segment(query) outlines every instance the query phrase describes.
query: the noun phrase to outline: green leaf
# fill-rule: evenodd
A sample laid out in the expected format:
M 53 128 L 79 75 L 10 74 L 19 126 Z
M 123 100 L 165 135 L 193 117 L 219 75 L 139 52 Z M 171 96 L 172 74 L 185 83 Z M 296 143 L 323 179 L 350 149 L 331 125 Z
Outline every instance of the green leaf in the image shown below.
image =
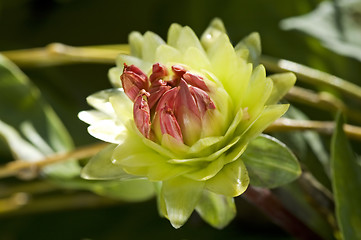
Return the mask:
M 204 189 L 200 200 L 196 207 L 196 210 L 202 218 L 211 225 L 216 228 L 221 229 L 228 225 L 231 220 L 236 216 L 236 209 L 233 197 L 228 197 L 221 195 L 205 190 Z
M 59 119 L 51 107 L 42 98 L 39 91 L 30 81 L 20 69 L 6 58 L 0 55 L 0 118 L 3 124 L 0 130 L 0 134 L 11 149 L 15 157 L 27 161 L 39 160 L 45 156 L 54 153 L 72 150 L 73 146 L 72 139 Z M 48 176 L 69 178 L 79 174 L 80 168 L 77 162 L 73 161 L 66 161 L 68 162 L 54 164 L 43 169 Z M 25 144 L 27 149 L 32 149 L 30 155 L 23 154 Z
M 343 130 L 344 121 L 342 115 L 340 114 L 337 119 L 336 128 L 332 139 L 331 148 L 331 167 L 333 191 L 335 199 L 336 215 L 341 231 L 344 240 L 348 240 L 361 239 L 361 210 L 360 206 L 361 202 L 361 167 L 357 163 L 356 157 L 349 144 L 346 136 Z
M 342 55 L 349 56 L 361 61 L 361 33 L 359 20 L 357 16 L 359 16 L 361 7 L 361 2 L 357 0 L 340 0 L 338 1 L 324 1 L 312 12 L 302 16 L 286 19 L 281 22 L 281 27 L 286 30 L 294 29 L 302 31 L 320 40 L 324 46 L 337 53 Z
M 262 135 L 251 141 L 241 158 L 243 159 L 248 171 L 252 185 L 261 187 L 272 188 L 286 184 L 296 179 L 301 173 L 301 169 L 297 159 L 291 151 L 282 143 L 273 137 L 266 135 Z

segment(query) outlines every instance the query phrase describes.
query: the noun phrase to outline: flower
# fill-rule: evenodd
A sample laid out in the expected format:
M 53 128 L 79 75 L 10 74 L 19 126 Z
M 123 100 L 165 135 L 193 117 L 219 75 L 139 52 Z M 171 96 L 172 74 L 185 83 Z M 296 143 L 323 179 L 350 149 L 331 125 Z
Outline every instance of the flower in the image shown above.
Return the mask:
M 222 21 L 215 19 L 199 40 L 191 28 L 173 24 L 169 29 L 167 43 L 150 31 L 142 35 L 136 32 L 131 33 L 129 39 L 131 55 L 121 55 L 117 60 L 117 66 L 109 71 L 109 76 L 115 88 L 96 93 L 86 99 L 96 110 L 84 111 L 79 114 L 80 119 L 90 124 L 88 132 L 95 137 L 115 145 L 88 162 L 83 171 L 82 177 L 90 179 L 117 179 L 144 178 L 155 183 L 158 193 L 158 205 L 160 213 L 168 219 L 174 227 L 178 228 L 184 224 L 195 209 L 208 223 L 220 228 L 225 226 L 235 215 L 233 198 L 243 193 L 249 184 L 249 179 L 242 155 L 250 141 L 259 135 L 270 124 L 285 113 L 288 108 L 288 104 L 276 104 L 296 81 L 293 74 L 284 75 L 281 85 L 274 79 L 266 77 L 266 71 L 262 65 L 254 66 L 249 61 L 260 52 L 258 34 L 253 34 L 234 48 L 225 32 Z M 253 41 L 254 51 L 250 53 L 249 46 Z

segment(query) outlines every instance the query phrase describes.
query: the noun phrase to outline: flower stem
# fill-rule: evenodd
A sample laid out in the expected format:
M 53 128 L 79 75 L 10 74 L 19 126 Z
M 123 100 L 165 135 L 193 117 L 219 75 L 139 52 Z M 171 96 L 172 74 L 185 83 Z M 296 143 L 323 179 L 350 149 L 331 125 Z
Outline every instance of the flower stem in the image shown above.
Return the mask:
M 266 132 L 289 131 L 298 131 L 313 130 L 323 134 L 331 135 L 333 133 L 335 126 L 334 122 L 317 121 L 303 120 L 298 120 L 285 118 L 281 118 L 277 120 L 266 129 Z M 345 124 L 344 126 L 344 130 L 348 137 L 356 140 L 361 141 L 361 127 Z
M 104 143 L 99 143 L 90 146 L 82 147 L 70 152 L 57 154 L 50 156 L 35 162 L 30 162 L 22 160 L 16 160 L 11 162 L 0 168 L 0 178 L 3 178 L 13 176 L 17 176 L 26 170 L 36 171 L 48 165 L 73 159 L 80 159 L 90 157 L 96 154 L 108 144 Z
M 264 56 L 264 54 L 261 58 L 261 63 L 269 70 L 275 72 L 294 72 L 298 78 L 300 80 L 313 85 L 319 85 L 328 86 L 336 89 L 346 94 L 361 100 L 361 87 L 337 77 L 327 73 L 305 66 L 288 60 L 274 58 L 269 56 Z
M 287 93 L 286 98 L 287 100 L 297 102 L 313 107 L 324 110 L 333 112 L 335 113 L 341 110 L 349 119 L 357 122 L 361 124 L 361 112 L 355 109 L 351 109 L 342 102 L 341 100 L 326 92 L 317 93 L 311 90 L 298 87 L 294 87 Z
M 129 54 L 130 50 L 128 44 L 116 45 L 95 46 L 77 47 L 70 46 L 60 43 L 51 43 L 45 47 L 41 48 L 7 51 L 1 53 L 21 67 L 37 67 L 59 65 L 79 63 L 90 63 L 113 64 L 116 58 L 119 54 Z

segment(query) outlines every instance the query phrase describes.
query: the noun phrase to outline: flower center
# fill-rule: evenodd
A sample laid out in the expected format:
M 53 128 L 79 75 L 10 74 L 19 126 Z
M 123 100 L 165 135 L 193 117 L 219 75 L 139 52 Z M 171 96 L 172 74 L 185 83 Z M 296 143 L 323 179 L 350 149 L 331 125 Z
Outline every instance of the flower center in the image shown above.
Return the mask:
M 171 68 L 171 75 L 164 64 L 157 63 L 152 66 L 152 72 L 149 77 L 134 65 L 128 66 L 124 63 L 124 69 L 121 78 L 123 88 L 125 93 L 134 103 L 133 112 L 134 122 L 138 129 L 145 137 L 154 141 L 161 141 L 164 134 L 171 136 L 178 141 L 186 144 L 191 145 L 200 138 L 203 125 L 201 121 L 208 110 L 214 110 L 216 106 L 208 94 L 210 91 L 202 77 L 189 71 L 181 65 L 173 65 Z

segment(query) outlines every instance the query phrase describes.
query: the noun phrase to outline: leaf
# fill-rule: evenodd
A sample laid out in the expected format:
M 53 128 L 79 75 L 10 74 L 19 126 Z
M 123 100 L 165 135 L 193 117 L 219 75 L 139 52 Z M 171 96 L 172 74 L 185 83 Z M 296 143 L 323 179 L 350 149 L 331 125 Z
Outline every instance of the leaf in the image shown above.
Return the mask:
M 286 19 L 281 22 L 281 27 L 286 30 L 294 29 L 302 31 L 320 40 L 324 45 L 326 47 L 339 54 L 351 57 L 361 61 L 361 31 L 359 19 L 358 17 L 361 11 L 361 2 L 357 0 L 342 0 L 338 1 L 324 1 L 312 12 L 303 16 Z
M 43 100 L 39 91 L 30 81 L 21 70 L 6 58 L 0 55 L 0 118 L 2 122 L 2 126 L 0 130 L 0 136 L 2 136 L 16 158 L 28 161 L 40 160 L 44 156 L 58 152 L 68 151 L 73 148 L 73 144 L 72 139 L 59 119 L 51 107 Z M 66 178 L 75 176 L 79 174 L 80 168 L 77 162 L 73 161 L 66 161 L 68 162 L 54 164 L 43 169 L 50 176 L 66 177 Z M 32 149 L 30 154 L 23 154 L 25 145 L 27 149 Z
M 273 137 L 266 135 L 262 135 L 251 141 L 242 157 L 247 168 L 251 182 L 250 183 L 255 186 L 270 188 L 274 188 L 288 183 L 296 179 L 301 173 L 301 169 L 297 159 L 291 151 L 282 143 Z
M 360 193 L 361 185 L 361 168 L 358 164 L 355 156 L 349 144 L 346 136 L 343 130 L 343 125 L 344 123 L 343 116 L 339 113 L 337 120 L 335 132 L 332 138 L 331 149 L 331 163 L 332 183 L 335 201 L 336 213 L 337 220 L 344 240 L 361 239 L 361 191 Z
M 235 204 L 233 198 L 218 194 L 205 190 L 204 190 L 202 194 L 201 198 L 196 207 L 196 210 L 203 219 L 211 225 L 216 228 L 221 229 L 228 225 L 228 224 L 236 215 L 236 209 Z

